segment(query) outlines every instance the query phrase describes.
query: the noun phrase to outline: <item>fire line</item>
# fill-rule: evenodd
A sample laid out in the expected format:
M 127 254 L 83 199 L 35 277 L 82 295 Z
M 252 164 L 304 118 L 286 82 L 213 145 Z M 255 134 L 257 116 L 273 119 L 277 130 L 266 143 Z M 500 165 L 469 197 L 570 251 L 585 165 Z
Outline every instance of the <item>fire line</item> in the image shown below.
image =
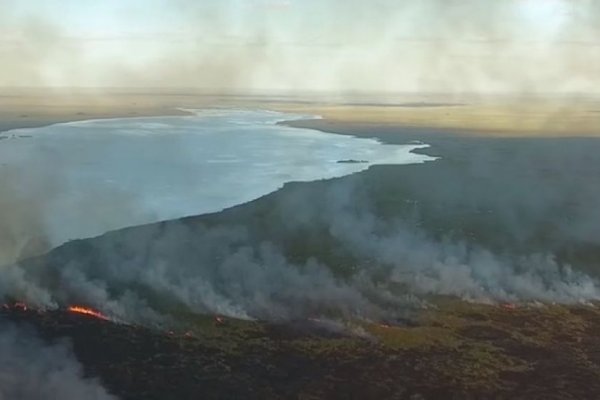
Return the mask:
M 80 306 L 68 306 L 68 311 L 79 314 L 91 316 L 97 318 L 104 320 L 109 320 L 109 318 L 100 312 L 92 309 Z

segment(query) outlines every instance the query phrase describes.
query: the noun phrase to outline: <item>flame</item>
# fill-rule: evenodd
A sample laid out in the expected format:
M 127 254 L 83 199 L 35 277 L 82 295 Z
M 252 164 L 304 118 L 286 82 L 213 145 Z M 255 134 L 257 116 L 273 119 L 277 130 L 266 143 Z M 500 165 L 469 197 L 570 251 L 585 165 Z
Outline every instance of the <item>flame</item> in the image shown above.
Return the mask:
M 215 320 L 216 324 L 218 324 L 219 325 L 224 323 L 224 318 L 219 316 L 215 316 Z
M 513 303 L 504 303 L 500 305 L 501 307 L 502 308 L 506 310 L 515 310 L 517 307 L 517 305 Z
M 81 306 L 74 305 L 69 307 L 66 309 L 70 312 L 90 316 L 104 320 L 110 320 L 110 318 L 99 311 L 89 308 Z M 0 304 L 0 307 L 5 310 L 30 311 L 36 311 L 39 313 L 45 310 L 42 309 L 33 308 L 23 302 L 16 302 L 12 303 L 8 303 Z
M 92 309 L 80 306 L 68 306 L 68 311 L 75 313 L 91 316 L 97 318 L 104 320 L 109 320 L 109 318 L 100 312 Z

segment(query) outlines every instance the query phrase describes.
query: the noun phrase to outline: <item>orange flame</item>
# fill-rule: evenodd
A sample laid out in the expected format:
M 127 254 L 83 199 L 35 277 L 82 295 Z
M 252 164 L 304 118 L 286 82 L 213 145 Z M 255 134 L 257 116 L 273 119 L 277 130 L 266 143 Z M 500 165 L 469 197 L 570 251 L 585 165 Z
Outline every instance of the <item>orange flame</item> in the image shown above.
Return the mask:
M 68 311 L 75 313 L 91 316 L 97 318 L 104 320 L 109 320 L 109 318 L 100 312 L 92 309 L 80 306 L 68 306 Z

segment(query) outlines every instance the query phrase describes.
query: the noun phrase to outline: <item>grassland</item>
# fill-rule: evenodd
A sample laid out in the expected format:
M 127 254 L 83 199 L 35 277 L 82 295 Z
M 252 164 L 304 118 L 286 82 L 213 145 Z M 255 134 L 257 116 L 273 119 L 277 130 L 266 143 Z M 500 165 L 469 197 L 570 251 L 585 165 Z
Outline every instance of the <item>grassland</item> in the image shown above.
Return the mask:
M 600 310 L 594 306 L 495 306 L 467 303 L 449 299 L 439 299 L 436 305 L 422 312 L 416 324 L 409 326 L 388 326 L 361 322 L 362 333 L 358 336 L 350 331 L 329 331 L 310 321 L 281 324 L 225 319 L 220 322 L 209 316 L 201 317 L 193 329 L 185 332 L 163 332 L 55 312 L 2 311 L 0 317 L 33 324 L 48 339 L 67 336 L 72 340 L 75 352 L 89 374 L 97 375 L 112 392 L 127 399 L 197 398 L 199 392 L 206 399 L 237 398 L 361 399 L 368 398 L 427 399 L 570 399 L 597 398 L 600 393 L 600 340 L 597 335 L 600 324 Z
M 381 126 L 424 128 L 435 130 L 445 130 L 458 134 L 489 137 L 600 137 L 600 100 L 596 99 L 487 99 L 469 99 L 464 103 L 438 105 L 432 102 L 430 107 L 425 103 L 398 103 L 385 106 L 369 104 L 364 105 L 358 104 L 343 105 L 337 104 L 271 104 L 272 108 L 290 112 L 319 115 L 329 122 L 343 125 L 354 124 L 375 124 Z

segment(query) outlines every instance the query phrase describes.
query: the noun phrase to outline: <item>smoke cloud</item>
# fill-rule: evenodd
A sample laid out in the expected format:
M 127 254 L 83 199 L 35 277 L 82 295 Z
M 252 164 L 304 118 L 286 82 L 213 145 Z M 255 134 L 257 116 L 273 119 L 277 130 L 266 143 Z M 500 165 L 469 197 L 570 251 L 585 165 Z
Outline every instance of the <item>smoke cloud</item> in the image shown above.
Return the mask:
M 41 204 L 35 204 L 45 198 L 39 194 L 35 195 L 26 191 L 21 183 L 24 180 L 18 179 L 23 176 L 10 168 L 4 167 L 0 176 L 0 185 L 3 189 L 0 198 L 0 224 L 2 228 L 0 232 L 0 265 L 11 263 L 20 258 L 40 254 L 50 249 L 46 239 Z M 51 179 L 47 181 L 38 181 L 41 191 L 45 191 L 48 199 L 54 191 Z
M 25 169 L 17 167 L 8 163 L 0 166 L 0 186 L 2 190 L 0 200 L 0 267 L 24 259 L 42 254 L 65 241 L 74 239 L 70 236 L 74 230 L 87 237 L 97 235 L 119 225 L 124 220 L 141 222 L 155 219 L 152 212 L 140 206 L 134 193 L 119 189 L 103 190 L 91 187 L 76 198 L 64 196 L 70 186 L 68 170 L 60 156 L 48 148 L 37 152 L 35 157 L 16 148 L 13 154 L 2 152 L 5 156 L 26 158 L 29 168 Z M 78 155 L 85 159 L 92 159 L 95 149 L 82 147 Z M 68 209 L 61 214 L 70 216 L 60 219 L 49 210 L 53 209 Z
M 266 90 L 347 92 L 360 91 L 408 91 L 457 93 L 472 92 L 543 93 L 590 92 L 590 88 L 600 87 L 600 75 L 595 67 L 600 61 L 599 26 L 600 8 L 595 0 L 509 0 L 497 2 L 482 0 L 425 0 L 400 2 L 389 0 L 370 1 L 266 1 L 258 0 L 194 1 L 186 0 L 145 2 L 131 0 L 123 2 L 108 1 L 100 5 L 70 1 L 58 5 L 51 1 L 2 2 L 0 53 L 2 58 L 0 86 L 172 87 L 241 92 Z
M 0 366 L 0 399 L 6 400 L 15 399 L 28 400 L 49 399 L 74 400 L 88 399 L 93 400 L 114 400 L 115 398 L 102 387 L 97 380 L 84 377 L 83 369 L 79 363 L 74 357 L 69 346 L 66 342 L 59 342 L 51 344 L 44 343 L 32 330 L 22 326 L 0 321 L 0 352 L 2 356 L 2 362 Z
M 92 305 L 119 319 L 156 325 L 190 313 L 215 313 L 241 318 L 280 320 L 315 317 L 375 320 L 401 319 L 432 296 L 449 295 L 480 302 L 520 301 L 573 303 L 600 300 L 600 286 L 593 269 L 598 240 L 597 186 L 572 181 L 576 170 L 581 177 L 596 170 L 597 164 L 584 155 L 591 145 L 590 140 L 550 140 L 544 143 L 523 141 L 511 156 L 511 162 L 497 158 L 501 153 L 474 150 L 478 139 L 456 147 L 483 157 L 461 157 L 464 168 L 445 167 L 439 163 L 455 163 L 452 147 L 448 145 L 446 157 L 431 163 L 393 168 L 376 167 L 362 173 L 332 181 L 292 184 L 260 200 L 217 214 L 144 226 L 107 234 L 95 239 L 70 242 L 41 259 L 8 268 L 0 292 L 38 305 L 54 307 L 74 303 Z M 394 193 L 403 193 L 391 211 L 381 205 Z M 478 145 L 490 149 L 495 144 L 487 142 Z M 498 147 L 513 139 L 499 139 Z
M 557 147 L 514 154 L 511 149 L 490 154 L 480 148 L 453 160 L 450 154 L 441 154 L 452 163 L 468 163 L 454 175 L 442 167 L 431 174 L 400 175 L 390 185 L 404 185 L 405 193 L 420 194 L 412 212 L 389 216 L 376 205 L 387 193 L 371 198 L 361 188 L 371 185 L 344 179 L 315 193 L 304 185 L 293 186 L 267 200 L 246 207 L 258 214 L 229 211 L 217 222 L 210 216 L 203 219 L 175 221 L 107 234 L 95 240 L 70 242 L 45 257 L 7 267 L 0 282 L 0 293 L 43 307 L 56 307 L 75 302 L 89 304 L 126 321 L 156 322 L 180 312 L 210 312 L 245 318 L 291 319 L 317 315 L 368 318 L 400 317 L 406 308 L 431 295 L 453 295 L 481 301 L 550 301 L 573 302 L 599 299 L 598 282 L 582 261 L 564 255 L 576 247 L 598 249 L 598 190 L 577 179 L 584 174 L 599 175 L 587 162 L 596 160 L 580 149 L 571 151 L 561 143 Z M 86 2 L 67 2 L 70 14 L 53 2 L 1 2 L 0 86 L 180 87 L 243 92 L 265 90 L 350 92 L 373 91 L 552 93 L 591 92 L 600 86 L 599 2 L 591 0 L 512 0 L 493 2 L 485 0 L 353 1 L 155 1 L 151 3 L 131 0 L 119 6 L 109 0 L 93 10 Z M 19 232 L 11 228 L 11 218 L 31 215 L 30 229 L 39 224 L 38 203 L 46 194 L 23 194 L 15 190 L 0 208 L 18 212 L 6 214 L 0 245 L 18 248 Z M 454 232 L 452 224 L 473 217 L 481 238 Z M 9 173 L 2 187 L 19 186 Z M 477 215 L 492 214 L 486 223 Z

